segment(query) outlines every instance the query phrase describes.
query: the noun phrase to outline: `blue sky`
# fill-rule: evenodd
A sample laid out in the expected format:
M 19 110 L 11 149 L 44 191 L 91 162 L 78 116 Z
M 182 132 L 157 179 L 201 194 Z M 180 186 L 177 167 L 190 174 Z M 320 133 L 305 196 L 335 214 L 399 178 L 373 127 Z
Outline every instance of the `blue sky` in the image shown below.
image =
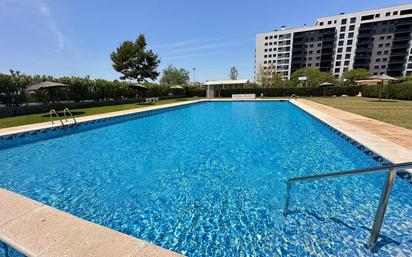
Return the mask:
M 47 74 L 57 76 L 69 75 L 80 76 L 89 75 L 93 78 L 115 79 L 120 76 L 111 67 L 110 53 L 124 40 L 133 40 L 141 33 L 145 34 L 149 47 L 159 54 L 161 59 L 160 71 L 169 64 L 191 70 L 196 67 L 196 80 L 203 81 L 210 79 L 227 79 L 231 65 L 236 66 L 239 72 L 239 78 L 253 79 L 255 34 L 272 30 L 284 25 L 288 27 L 296 27 L 314 23 L 317 17 L 408 3 L 411 1 L 388 0 L 293 0 L 286 1 L 262 0 L 237 1 L 233 0 L 206 0 L 202 1 L 190 0 L 153 0 L 147 1 L 127 0 L 0 0 L 0 73 L 7 73 L 9 69 L 16 69 L 28 74 Z

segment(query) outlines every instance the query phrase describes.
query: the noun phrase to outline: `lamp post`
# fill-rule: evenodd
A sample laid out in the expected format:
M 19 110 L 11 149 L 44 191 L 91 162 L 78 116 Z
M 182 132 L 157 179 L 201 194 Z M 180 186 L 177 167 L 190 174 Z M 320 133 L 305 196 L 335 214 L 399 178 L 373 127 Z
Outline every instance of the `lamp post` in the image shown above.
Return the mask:
M 195 84 L 195 76 L 196 68 L 192 68 L 193 72 L 193 84 Z

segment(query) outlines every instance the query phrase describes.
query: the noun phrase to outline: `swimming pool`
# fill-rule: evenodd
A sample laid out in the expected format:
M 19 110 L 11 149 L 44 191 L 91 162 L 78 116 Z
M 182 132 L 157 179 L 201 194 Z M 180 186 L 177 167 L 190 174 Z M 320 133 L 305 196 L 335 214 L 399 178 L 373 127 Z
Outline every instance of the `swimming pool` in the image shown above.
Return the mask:
M 293 188 L 293 196 L 290 206 L 291 214 L 286 218 L 282 215 L 287 178 L 325 172 L 380 165 L 380 158 L 364 152 L 300 109 L 288 102 L 216 102 L 196 104 L 183 108 L 160 112 L 107 125 L 103 123 L 89 130 L 84 128 L 78 133 L 61 132 L 61 136 L 48 139 L 46 132 L 40 141 L 12 145 L 8 143 L 0 151 L 0 186 L 83 218 L 189 256 L 263 256 L 296 255 L 372 256 L 364 246 L 368 238 L 384 180 L 384 174 L 371 174 L 300 184 Z M 377 255 L 386 256 L 392 253 L 398 245 L 410 239 L 412 234 L 412 226 L 409 220 L 412 214 L 412 186 L 404 179 L 396 179 L 382 231 L 383 238 Z

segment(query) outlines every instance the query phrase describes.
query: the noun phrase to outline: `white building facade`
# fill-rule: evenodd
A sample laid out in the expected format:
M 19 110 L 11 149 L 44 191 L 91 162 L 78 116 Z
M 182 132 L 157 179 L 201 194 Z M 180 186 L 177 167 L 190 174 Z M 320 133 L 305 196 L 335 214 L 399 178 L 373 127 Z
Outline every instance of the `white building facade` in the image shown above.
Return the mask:
M 318 68 L 323 71 L 332 72 L 335 77 L 341 77 L 346 70 L 357 68 L 366 68 L 374 75 L 385 74 L 392 76 L 412 75 L 412 4 L 398 6 L 332 16 L 318 18 L 314 25 L 290 29 L 283 28 L 272 32 L 256 34 L 255 67 L 255 80 L 259 82 L 259 74 L 266 69 L 270 69 L 282 75 L 283 79 L 290 79 L 291 74 L 299 68 L 308 67 Z

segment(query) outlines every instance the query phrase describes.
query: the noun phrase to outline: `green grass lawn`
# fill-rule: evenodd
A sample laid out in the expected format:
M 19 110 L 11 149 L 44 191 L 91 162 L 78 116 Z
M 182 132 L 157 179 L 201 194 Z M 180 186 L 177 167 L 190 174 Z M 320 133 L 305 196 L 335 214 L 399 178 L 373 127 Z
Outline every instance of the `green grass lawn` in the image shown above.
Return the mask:
M 140 108 L 152 105 L 160 105 L 179 102 L 193 100 L 196 98 L 181 98 L 179 99 L 173 99 L 161 100 L 155 104 L 135 104 L 137 103 L 117 105 L 96 107 L 89 108 L 75 109 L 71 110 L 72 114 L 77 117 L 84 116 L 92 115 L 125 110 L 132 109 Z M 39 114 L 35 114 L 18 116 L 12 117 L 0 118 L 0 128 L 12 127 L 50 121 L 49 113 L 41 113 Z M 63 112 L 59 112 L 59 116 L 63 116 Z
M 346 111 L 354 113 L 385 122 L 410 129 L 412 129 L 412 101 L 398 100 L 389 100 L 384 99 L 380 103 L 377 98 L 354 97 L 311 97 L 307 100 L 310 100 Z

